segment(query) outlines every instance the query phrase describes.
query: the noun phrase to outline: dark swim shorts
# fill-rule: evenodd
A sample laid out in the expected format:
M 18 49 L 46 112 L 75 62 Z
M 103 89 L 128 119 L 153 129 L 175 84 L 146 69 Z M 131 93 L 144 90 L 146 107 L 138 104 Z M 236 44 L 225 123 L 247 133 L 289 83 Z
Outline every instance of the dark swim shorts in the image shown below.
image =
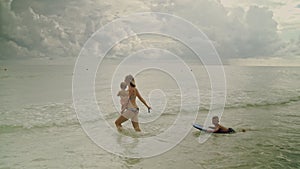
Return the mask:
M 229 127 L 227 132 L 221 131 L 217 131 L 213 133 L 225 133 L 223 134 L 230 133 L 235 133 L 235 130 L 231 128 L 230 129 Z
M 231 128 L 228 128 L 228 133 L 235 133 L 235 130 Z

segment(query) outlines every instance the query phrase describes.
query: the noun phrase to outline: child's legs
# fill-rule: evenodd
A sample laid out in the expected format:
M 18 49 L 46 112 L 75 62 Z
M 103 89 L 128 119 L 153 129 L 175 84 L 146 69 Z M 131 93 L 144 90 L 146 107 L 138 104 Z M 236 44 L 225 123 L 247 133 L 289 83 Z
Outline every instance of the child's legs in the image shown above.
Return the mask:
M 124 112 L 127 107 L 127 105 L 122 105 L 121 108 L 121 114 Z
M 121 110 L 124 110 L 126 106 L 123 104 L 122 103 Z

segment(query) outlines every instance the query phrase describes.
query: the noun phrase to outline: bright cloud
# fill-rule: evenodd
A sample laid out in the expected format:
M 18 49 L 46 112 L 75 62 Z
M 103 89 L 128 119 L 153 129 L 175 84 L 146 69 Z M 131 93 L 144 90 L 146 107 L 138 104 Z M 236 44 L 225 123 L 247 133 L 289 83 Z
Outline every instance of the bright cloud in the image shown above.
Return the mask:
M 235 0 L 200 0 L 196 1 L 190 0 L 167 0 L 163 1 L 159 0 L 153 0 L 149 1 L 143 0 L 124 1 L 120 0 L 105 1 L 101 0 L 88 0 L 84 1 L 76 0 L 68 0 L 64 1 L 56 0 L 50 1 L 28 0 L 5 0 L 0 2 L 1 13 L 0 24 L 0 59 L 50 58 L 75 57 L 79 54 L 81 48 L 85 42 L 97 29 L 119 17 L 132 14 L 138 12 L 148 12 L 150 11 L 170 13 L 184 18 L 190 21 L 206 33 L 216 47 L 222 59 L 258 57 L 268 57 L 299 56 L 299 50 L 300 38 L 297 37 L 290 41 L 283 40 L 281 35 L 293 32 L 295 35 L 299 30 L 300 21 L 299 3 L 295 0 L 288 1 L 280 0 L 267 0 L 262 2 L 257 0 L 247 0 L 243 1 Z M 111 53 L 112 57 L 118 57 L 129 54 L 133 51 L 149 47 L 162 47 L 166 49 L 175 50 L 183 49 L 178 47 L 174 41 L 151 37 L 143 38 L 136 36 L 116 46 Z M 128 29 L 123 31 L 128 33 L 133 30 Z M 111 34 L 106 36 L 112 37 L 115 35 Z
M 278 30 L 284 33 L 291 30 L 291 28 L 293 32 L 298 32 L 298 35 L 300 35 L 300 29 L 299 31 L 300 25 L 300 9 L 299 11 L 300 2 L 297 0 L 263 0 L 265 1 L 257 0 L 242 0 L 244 1 L 236 0 L 221 0 L 221 2 L 224 6 L 229 7 L 236 7 L 249 8 L 249 7 L 254 5 L 262 7 L 266 7 L 273 11 L 274 17 L 274 18 L 278 23 Z

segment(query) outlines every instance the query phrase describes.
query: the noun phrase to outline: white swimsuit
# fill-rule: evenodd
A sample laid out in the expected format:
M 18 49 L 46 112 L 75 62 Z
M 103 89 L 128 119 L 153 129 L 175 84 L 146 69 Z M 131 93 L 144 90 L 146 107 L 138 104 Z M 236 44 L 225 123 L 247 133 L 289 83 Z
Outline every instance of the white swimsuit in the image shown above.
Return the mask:
M 122 116 L 126 118 L 127 119 L 131 119 L 131 121 L 136 122 L 138 122 L 138 118 L 139 108 L 137 108 L 133 107 L 133 106 L 130 100 L 128 98 L 129 102 L 128 100 L 128 106 L 124 113 L 122 113 Z

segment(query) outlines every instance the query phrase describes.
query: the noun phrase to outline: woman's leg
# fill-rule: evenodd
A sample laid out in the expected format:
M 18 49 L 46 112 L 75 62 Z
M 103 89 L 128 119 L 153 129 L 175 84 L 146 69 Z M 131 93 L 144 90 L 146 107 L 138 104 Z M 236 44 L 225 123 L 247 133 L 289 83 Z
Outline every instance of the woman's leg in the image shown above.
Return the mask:
M 122 130 L 122 123 L 128 120 L 128 119 L 121 115 L 119 117 L 115 122 L 115 124 L 118 130 Z
M 135 131 L 140 132 L 141 130 L 139 126 L 138 119 L 138 114 L 134 114 L 136 115 L 132 118 L 131 122 L 132 120 L 132 124 L 135 130 Z
M 141 132 L 141 130 L 139 126 L 139 123 L 137 122 L 132 121 L 132 124 L 135 130 L 135 131 L 140 132 Z

